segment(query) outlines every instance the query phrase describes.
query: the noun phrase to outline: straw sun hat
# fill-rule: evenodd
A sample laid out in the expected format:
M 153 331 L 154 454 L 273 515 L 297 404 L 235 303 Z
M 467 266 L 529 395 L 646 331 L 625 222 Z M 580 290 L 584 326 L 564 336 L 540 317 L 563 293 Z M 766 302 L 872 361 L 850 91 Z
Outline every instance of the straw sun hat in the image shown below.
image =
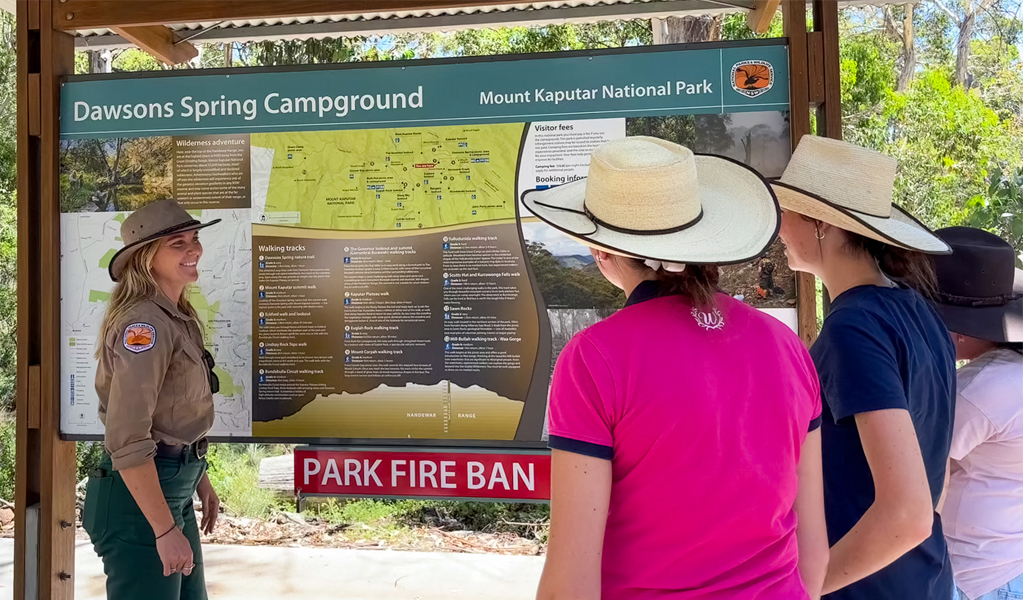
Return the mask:
M 770 187 L 755 170 L 725 157 L 698 155 L 679 145 L 655 138 L 634 136 L 604 143 L 593 151 L 587 178 L 544 190 L 528 190 L 522 196 L 523 205 L 541 220 L 586 245 L 616 254 L 668 263 L 711 264 L 729 264 L 747 261 L 763 253 L 776 236 L 780 221 L 780 210 Z
M 116 282 L 131 256 L 145 244 L 154 240 L 183 232 L 201 229 L 219 223 L 219 218 L 203 224 L 194 218 L 171 198 L 149 204 L 135 211 L 125 219 L 121 226 L 121 237 L 124 242 L 124 247 L 114 255 L 109 265 L 109 273 L 112 280 Z
M 893 245 L 929 254 L 947 254 L 952 251 L 947 244 L 911 215 L 893 203 L 894 184 L 898 165 L 895 159 L 871 150 L 829 138 L 807 135 L 802 138 L 780 180 L 772 184 L 782 208 L 838 227 L 844 230 Z

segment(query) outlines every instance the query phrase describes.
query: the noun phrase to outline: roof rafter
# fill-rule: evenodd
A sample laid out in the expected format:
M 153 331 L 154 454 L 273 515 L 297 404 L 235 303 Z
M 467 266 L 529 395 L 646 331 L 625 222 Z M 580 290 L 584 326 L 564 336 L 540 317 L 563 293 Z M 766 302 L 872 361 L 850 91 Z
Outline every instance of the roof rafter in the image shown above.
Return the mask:
M 150 26 L 126 27 L 115 27 L 114 31 L 123 38 L 131 42 L 152 55 L 167 65 L 173 65 L 188 61 L 198 56 L 198 49 L 190 43 L 179 41 L 174 31 L 163 26 L 156 25 Z

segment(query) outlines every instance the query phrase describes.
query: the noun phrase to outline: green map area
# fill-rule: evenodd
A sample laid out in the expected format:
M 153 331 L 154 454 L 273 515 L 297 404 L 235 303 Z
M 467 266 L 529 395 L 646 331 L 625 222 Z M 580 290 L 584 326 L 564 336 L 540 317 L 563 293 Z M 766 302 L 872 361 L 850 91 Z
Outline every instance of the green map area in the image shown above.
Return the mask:
M 253 158 L 253 181 L 260 177 L 259 168 L 270 169 L 263 220 L 267 224 L 338 230 L 383 230 L 416 229 L 515 218 L 515 175 L 524 124 L 499 124 L 491 125 L 369 130 L 269 133 L 251 134 L 252 151 L 262 148 L 272 152 L 272 162 L 261 168 Z
M 216 319 L 221 313 L 221 304 L 219 300 L 211 305 L 206 297 L 197 286 L 191 286 L 189 300 L 196 311 L 200 321 L 203 325 L 203 331 L 206 347 L 216 355 L 218 349 L 212 347 L 216 325 Z M 232 375 L 218 365 L 214 369 L 220 383 L 220 393 L 225 396 L 232 396 L 242 391 L 235 386 Z M 103 290 L 89 289 L 88 302 L 95 303 L 109 302 L 112 296 L 112 292 Z M 118 250 L 112 247 L 100 258 L 97 266 L 105 271 Z M 198 219 L 202 218 L 202 211 L 187 211 Z M 119 214 L 114 221 L 123 222 L 124 216 Z
M 217 348 L 210 348 L 213 339 L 216 326 L 216 318 L 221 312 L 220 301 L 210 304 L 207 299 L 196 286 L 191 286 L 189 300 L 197 314 L 199 322 L 203 325 L 203 333 L 205 344 L 214 355 L 218 355 Z M 233 396 L 237 391 L 232 376 L 220 366 L 214 366 L 214 372 L 218 378 L 220 386 L 219 393 L 225 396 Z

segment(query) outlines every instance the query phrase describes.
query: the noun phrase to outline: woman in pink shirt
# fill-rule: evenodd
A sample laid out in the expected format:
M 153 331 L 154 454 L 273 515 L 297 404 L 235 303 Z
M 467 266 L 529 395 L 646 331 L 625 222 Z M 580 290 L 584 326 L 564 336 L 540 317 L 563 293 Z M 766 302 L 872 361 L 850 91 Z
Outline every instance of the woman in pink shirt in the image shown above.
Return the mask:
M 819 427 L 821 400 L 813 363 L 798 337 L 779 321 L 717 291 L 718 265 L 747 261 L 764 252 L 777 233 L 780 211 L 771 189 L 756 172 L 726 158 L 694 154 L 686 148 L 654 138 L 632 137 L 607 143 L 594 150 L 587 179 L 522 196 L 525 206 L 542 220 L 590 246 L 603 275 L 629 297 L 624 309 L 575 336 L 559 356 L 552 384 L 548 420 L 552 462 L 552 514 L 548 555 L 538 594 L 539 599 L 728 599 L 799 600 L 819 597 L 828 555 L 824 518 Z

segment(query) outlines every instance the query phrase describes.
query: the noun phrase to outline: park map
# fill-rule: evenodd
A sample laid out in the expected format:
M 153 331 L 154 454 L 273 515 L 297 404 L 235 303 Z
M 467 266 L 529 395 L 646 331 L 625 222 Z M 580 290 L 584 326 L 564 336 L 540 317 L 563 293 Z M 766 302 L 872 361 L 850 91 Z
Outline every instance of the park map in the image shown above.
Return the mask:
M 349 231 L 390 231 L 429 228 L 515 218 L 515 171 L 523 130 L 523 124 L 498 124 L 494 125 L 428 127 L 337 131 L 264 133 L 251 135 L 253 182 L 266 181 L 264 213 L 257 219 L 266 224 Z M 259 207 L 261 198 L 254 198 L 254 205 Z M 254 185 L 254 195 L 262 192 Z

